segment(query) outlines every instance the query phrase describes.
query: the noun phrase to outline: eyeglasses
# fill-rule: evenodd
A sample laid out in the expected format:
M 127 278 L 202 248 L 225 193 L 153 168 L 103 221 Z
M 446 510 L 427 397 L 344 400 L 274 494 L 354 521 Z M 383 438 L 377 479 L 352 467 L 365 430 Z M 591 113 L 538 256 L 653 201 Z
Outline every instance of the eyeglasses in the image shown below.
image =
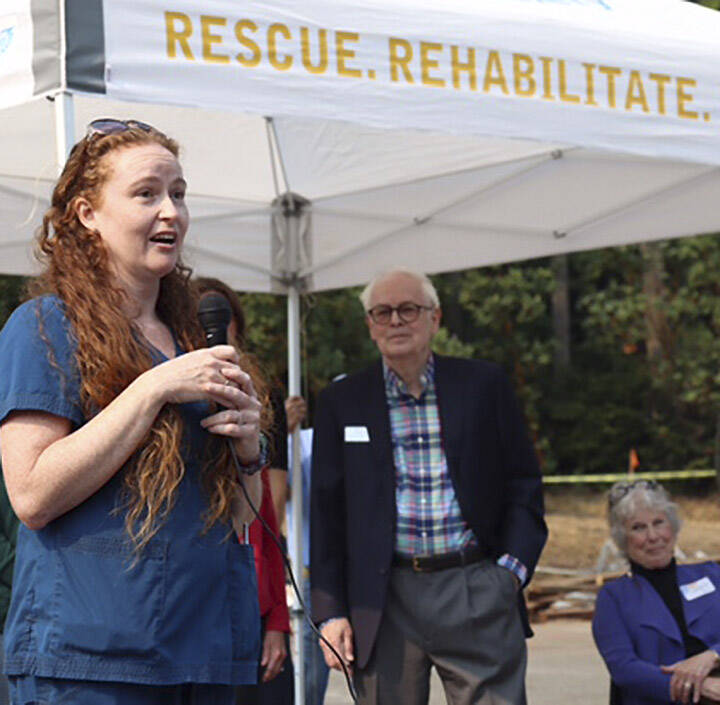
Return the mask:
M 391 322 L 393 312 L 397 312 L 398 317 L 402 323 L 409 324 L 417 320 L 422 310 L 433 310 L 435 306 L 425 306 L 416 304 L 412 302 L 403 302 L 396 307 L 380 304 L 368 310 L 367 313 L 374 322 L 379 325 L 387 325 Z
M 640 479 L 632 481 L 622 481 L 615 484 L 611 489 L 608 495 L 608 500 L 610 507 L 616 504 L 633 489 L 642 489 L 657 490 L 660 486 L 655 480 L 648 480 Z
M 89 138 L 95 135 L 101 135 L 105 136 L 124 132 L 130 129 L 139 129 L 146 132 L 158 132 L 155 128 L 148 124 L 134 119 L 123 120 L 112 118 L 99 118 L 89 123 L 87 128 L 86 137 Z

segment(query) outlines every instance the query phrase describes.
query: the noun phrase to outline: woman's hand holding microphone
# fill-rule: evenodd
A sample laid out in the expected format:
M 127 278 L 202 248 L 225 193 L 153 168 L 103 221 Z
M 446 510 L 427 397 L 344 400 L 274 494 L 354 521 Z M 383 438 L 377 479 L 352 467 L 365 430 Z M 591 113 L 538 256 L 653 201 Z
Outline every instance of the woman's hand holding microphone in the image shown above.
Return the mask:
M 149 370 L 144 374 L 152 376 L 152 387 L 162 403 L 182 403 L 202 401 L 214 402 L 221 408 L 202 420 L 201 424 L 208 432 L 227 437 L 233 441 L 241 465 L 250 466 L 260 460 L 260 421 L 262 406 L 257 397 L 251 378 L 238 364 L 239 356 L 234 347 L 229 345 L 217 345 L 210 348 L 200 349 L 180 355 Z M 263 494 L 259 473 L 252 475 L 244 475 L 242 480 L 254 505 L 258 508 Z M 235 523 L 250 523 L 254 517 L 239 489 L 234 514 Z

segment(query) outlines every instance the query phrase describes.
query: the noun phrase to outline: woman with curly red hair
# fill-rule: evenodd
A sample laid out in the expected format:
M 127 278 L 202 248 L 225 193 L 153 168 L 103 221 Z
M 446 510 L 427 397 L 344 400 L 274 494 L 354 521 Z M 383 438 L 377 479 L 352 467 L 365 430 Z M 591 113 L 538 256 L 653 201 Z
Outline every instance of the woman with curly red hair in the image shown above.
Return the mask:
M 249 474 L 263 463 L 260 442 L 261 404 L 233 346 L 206 347 L 197 319 L 197 299 L 180 256 L 189 221 L 177 143 L 145 123 L 107 119 L 92 122 L 86 135 L 74 148 L 57 183 L 39 234 L 39 251 L 45 270 L 32 287 L 35 297 L 15 310 L 0 336 L 0 443 L 7 490 L 20 521 L 12 600 L 5 630 L 6 665 L 13 703 L 50 702 L 134 703 L 233 703 L 233 686 L 254 682 L 257 668 L 259 621 L 252 549 L 229 537 L 251 521 L 226 439 L 231 439 L 244 470 L 243 481 L 255 503 L 260 499 L 260 476 Z

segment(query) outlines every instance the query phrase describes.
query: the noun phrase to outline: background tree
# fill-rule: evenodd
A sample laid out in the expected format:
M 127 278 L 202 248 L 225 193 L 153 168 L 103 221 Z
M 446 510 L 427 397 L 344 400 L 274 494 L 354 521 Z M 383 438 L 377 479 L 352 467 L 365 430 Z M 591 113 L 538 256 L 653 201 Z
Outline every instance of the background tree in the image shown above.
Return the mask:
M 626 470 L 629 448 L 636 448 L 644 468 L 669 469 L 718 466 L 720 462 L 720 277 L 720 241 L 715 235 L 568 255 L 560 268 L 557 259 L 545 259 L 433 276 L 443 304 L 443 325 L 434 343 L 438 353 L 494 360 L 510 373 L 524 406 L 532 437 L 546 473 L 588 473 Z M 317 394 L 337 373 L 357 371 L 377 358 L 374 346 L 368 338 L 357 288 L 313 294 L 302 299 L 304 389 L 312 405 Z M 283 297 L 244 293 L 249 348 L 258 355 L 269 375 L 284 382 L 286 373 L 286 302 Z M 20 301 L 23 280 L 13 277 L 0 277 L 0 323 Z M 570 322 L 558 343 L 557 293 L 561 290 Z M 555 374 L 559 344 L 571 350 L 572 363 L 561 376 Z
M 546 473 L 588 473 L 626 470 L 629 448 L 636 448 L 644 468 L 672 469 L 713 466 L 720 471 L 720 242 L 715 235 L 583 253 L 433 276 L 443 304 L 443 325 L 434 343 L 437 352 L 498 361 L 510 373 L 525 409 L 534 442 Z M 359 370 L 377 357 L 367 333 L 356 289 L 315 293 L 302 299 L 303 387 L 312 407 L 316 394 L 337 374 Z M 249 348 L 261 359 L 267 373 L 280 381 L 286 378 L 286 303 L 284 297 L 244 293 Z M 16 277 L 0 277 L 0 325 L 17 305 L 22 297 L 23 279 Z M 720 0 L 687 0 L 718 10 Z

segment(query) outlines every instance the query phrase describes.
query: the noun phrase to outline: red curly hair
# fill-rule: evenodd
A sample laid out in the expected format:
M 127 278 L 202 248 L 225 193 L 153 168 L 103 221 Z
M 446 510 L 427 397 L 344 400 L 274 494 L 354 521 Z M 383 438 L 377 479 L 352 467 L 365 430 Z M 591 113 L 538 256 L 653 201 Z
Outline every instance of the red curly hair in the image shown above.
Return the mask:
M 125 131 L 110 135 L 90 134 L 76 144 L 53 191 L 51 204 L 38 231 L 36 252 L 45 270 L 30 286 L 31 295 L 55 294 L 63 301 L 77 341 L 76 360 L 81 382 L 81 400 L 85 417 L 91 417 L 105 407 L 134 380 L 154 365 L 140 329 L 123 311 L 121 303 L 128 295 L 113 281 L 107 252 L 99 233 L 83 226 L 76 213 L 78 199 L 84 198 L 97 207 L 110 172 L 110 155 L 117 151 L 157 143 L 178 158 L 178 144 L 159 131 L 130 127 Z M 148 433 L 124 470 L 125 526 L 138 552 L 149 541 L 172 510 L 186 468 L 182 455 L 183 422 L 178 407 L 168 404 L 159 413 Z M 191 271 L 179 259 L 173 271 L 161 279 L 156 309 L 158 316 L 174 333 L 182 349 L 189 351 L 205 346 L 204 336 L 197 317 L 197 293 L 190 283 Z M 203 484 L 208 495 L 209 507 L 204 517 L 206 529 L 218 521 L 229 523 L 236 482 L 234 469 L 227 445 L 212 437 L 208 444 L 203 474 Z

